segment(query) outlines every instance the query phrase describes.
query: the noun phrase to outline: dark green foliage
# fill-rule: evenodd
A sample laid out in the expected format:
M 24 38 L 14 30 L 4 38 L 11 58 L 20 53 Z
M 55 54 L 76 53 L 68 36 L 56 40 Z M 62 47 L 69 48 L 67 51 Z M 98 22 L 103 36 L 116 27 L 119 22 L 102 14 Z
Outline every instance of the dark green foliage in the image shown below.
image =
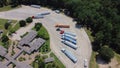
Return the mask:
M 8 4 L 7 0 L 0 0 L 0 7 L 2 7 L 8 5 Z
M 35 57 L 35 61 L 33 63 L 33 67 L 35 67 L 35 64 L 38 64 L 38 67 L 36 68 L 45 68 L 45 64 L 44 61 L 41 56 L 39 56 L 39 55 Z
M 46 31 L 41 32 L 39 31 L 37 36 L 42 38 L 46 40 L 50 39 L 49 38 L 49 36 L 44 32 Z
M 9 40 L 8 36 L 4 35 L 3 35 L 1 39 L 3 43 L 4 42 L 7 42 Z
M 33 22 L 33 19 L 30 17 L 29 16 L 26 20 L 27 23 L 29 23 Z
M 10 24 L 11 23 L 5 23 L 4 28 L 7 29 L 9 28 Z
M 108 62 L 112 59 L 111 58 L 115 57 L 114 56 L 114 53 L 112 49 L 104 46 L 104 47 L 101 48 L 99 52 L 99 54 L 101 57 L 103 59 Z
M 41 26 L 42 28 L 42 23 L 35 23 L 35 27 L 36 31 L 40 30 Z
M 22 20 L 19 21 L 20 27 L 22 27 L 26 26 L 26 21 Z

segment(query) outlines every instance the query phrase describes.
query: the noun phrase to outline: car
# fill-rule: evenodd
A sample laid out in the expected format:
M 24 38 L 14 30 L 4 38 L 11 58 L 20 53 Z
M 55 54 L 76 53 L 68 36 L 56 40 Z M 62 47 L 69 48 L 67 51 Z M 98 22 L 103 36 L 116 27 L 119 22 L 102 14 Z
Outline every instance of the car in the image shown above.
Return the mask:
M 88 65 L 87 59 L 84 59 L 84 66 L 85 68 L 89 66 Z
M 62 30 L 61 29 L 60 34 L 63 34 L 65 32 Z
M 59 26 L 56 30 L 56 31 L 60 31 L 60 30 Z
M 59 14 L 61 12 L 59 10 L 55 10 L 55 12 Z

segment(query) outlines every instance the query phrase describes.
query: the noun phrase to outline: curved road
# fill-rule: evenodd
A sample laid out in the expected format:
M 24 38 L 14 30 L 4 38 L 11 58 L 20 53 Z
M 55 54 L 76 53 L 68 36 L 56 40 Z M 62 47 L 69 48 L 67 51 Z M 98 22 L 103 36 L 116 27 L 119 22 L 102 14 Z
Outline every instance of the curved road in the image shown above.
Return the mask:
M 55 54 L 62 62 L 66 67 L 67 68 L 84 68 L 84 64 L 83 61 L 84 59 L 88 59 L 88 63 L 89 62 L 92 50 L 91 48 L 91 44 L 89 39 L 84 29 L 83 28 L 79 28 L 81 29 L 75 27 L 75 22 L 72 21 L 72 18 L 66 16 L 62 14 L 58 14 L 53 11 L 49 9 L 45 8 L 38 9 L 27 6 L 23 6 L 20 8 L 8 11 L 2 12 L 0 12 L 0 18 L 10 19 L 19 20 L 24 19 L 28 17 L 36 14 L 41 12 L 48 11 L 52 13 L 50 15 L 46 15 L 45 18 L 41 19 L 37 19 L 33 21 L 34 22 L 29 25 L 23 28 L 20 28 L 17 32 L 18 35 L 13 35 L 13 39 L 15 40 L 19 40 L 20 39 L 20 35 L 23 35 L 25 32 L 30 31 L 31 28 L 34 27 L 35 22 L 39 22 L 43 23 L 43 24 L 46 28 L 48 31 L 50 35 L 50 43 L 51 43 L 50 45 L 51 49 Z M 61 43 L 60 35 L 59 32 L 57 32 L 55 27 L 53 26 L 58 23 L 68 24 L 70 25 L 70 29 L 62 29 L 64 30 L 73 32 L 77 34 L 77 44 L 78 48 L 79 49 L 75 50 Z M 74 63 L 61 52 L 61 48 L 66 48 L 66 49 L 71 51 L 78 59 L 77 63 L 74 64 Z

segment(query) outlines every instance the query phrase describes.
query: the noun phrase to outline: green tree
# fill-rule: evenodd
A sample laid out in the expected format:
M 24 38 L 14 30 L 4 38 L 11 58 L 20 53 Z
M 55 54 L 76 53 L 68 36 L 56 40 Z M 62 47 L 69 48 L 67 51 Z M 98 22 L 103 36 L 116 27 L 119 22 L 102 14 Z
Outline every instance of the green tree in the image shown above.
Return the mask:
M 10 23 L 5 23 L 4 26 L 5 29 L 8 29 L 10 25 Z
M 99 50 L 99 54 L 101 57 L 103 59 L 108 62 L 112 59 L 111 58 L 115 57 L 114 56 L 114 53 L 112 49 L 104 46 L 105 47 L 103 47 Z
M 2 42 L 7 42 L 9 40 L 8 36 L 4 35 L 3 35 L 1 39 L 2 39 Z
M 28 23 L 34 22 L 33 21 L 32 17 L 28 17 L 26 20 L 27 24 Z
M 22 20 L 19 21 L 20 27 L 22 27 L 26 26 L 26 21 Z
M 40 30 L 41 26 L 42 28 L 42 23 L 35 23 L 35 27 L 36 31 Z

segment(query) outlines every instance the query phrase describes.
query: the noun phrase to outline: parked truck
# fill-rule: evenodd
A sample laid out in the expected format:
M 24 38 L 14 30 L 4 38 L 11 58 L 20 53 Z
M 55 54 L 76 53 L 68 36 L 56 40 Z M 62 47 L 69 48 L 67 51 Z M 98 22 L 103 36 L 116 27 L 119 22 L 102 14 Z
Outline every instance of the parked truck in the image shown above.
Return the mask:
M 76 63 L 77 62 L 77 58 L 69 51 L 63 48 L 61 51 L 70 59 L 72 60 L 72 62 Z
M 77 41 L 65 36 L 62 36 L 62 39 L 68 41 L 72 42 L 73 44 L 77 44 Z
M 36 15 L 49 15 L 51 13 L 47 11 L 44 12 L 39 13 Z
M 70 47 L 74 49 L 77 49 L 78 48 L 77 45 L 74 44 L 68 41 L 62 40 L 62 44 L 63 43 Z
M 74 40 L 77 40 L 77 37 L 72 36 L 68 34 L 62 34 L 62 36 L 68 37 Z
M 55 27 L 66 28 L 70 28 L 70 26 L 68 25 L 60 24 L 56 24 Z
M 31 17 L 34 19 L 44 18 L 44 16 L 42 15 L 36 15 Z
M 38 8 L 40 9 L 41 6 L 39 5 L 31 5 L 31 7 Z
M 76 34 L 71 32 L 66 32 L 65 30 L 64 34 L 66 34 L 76 37 Z

